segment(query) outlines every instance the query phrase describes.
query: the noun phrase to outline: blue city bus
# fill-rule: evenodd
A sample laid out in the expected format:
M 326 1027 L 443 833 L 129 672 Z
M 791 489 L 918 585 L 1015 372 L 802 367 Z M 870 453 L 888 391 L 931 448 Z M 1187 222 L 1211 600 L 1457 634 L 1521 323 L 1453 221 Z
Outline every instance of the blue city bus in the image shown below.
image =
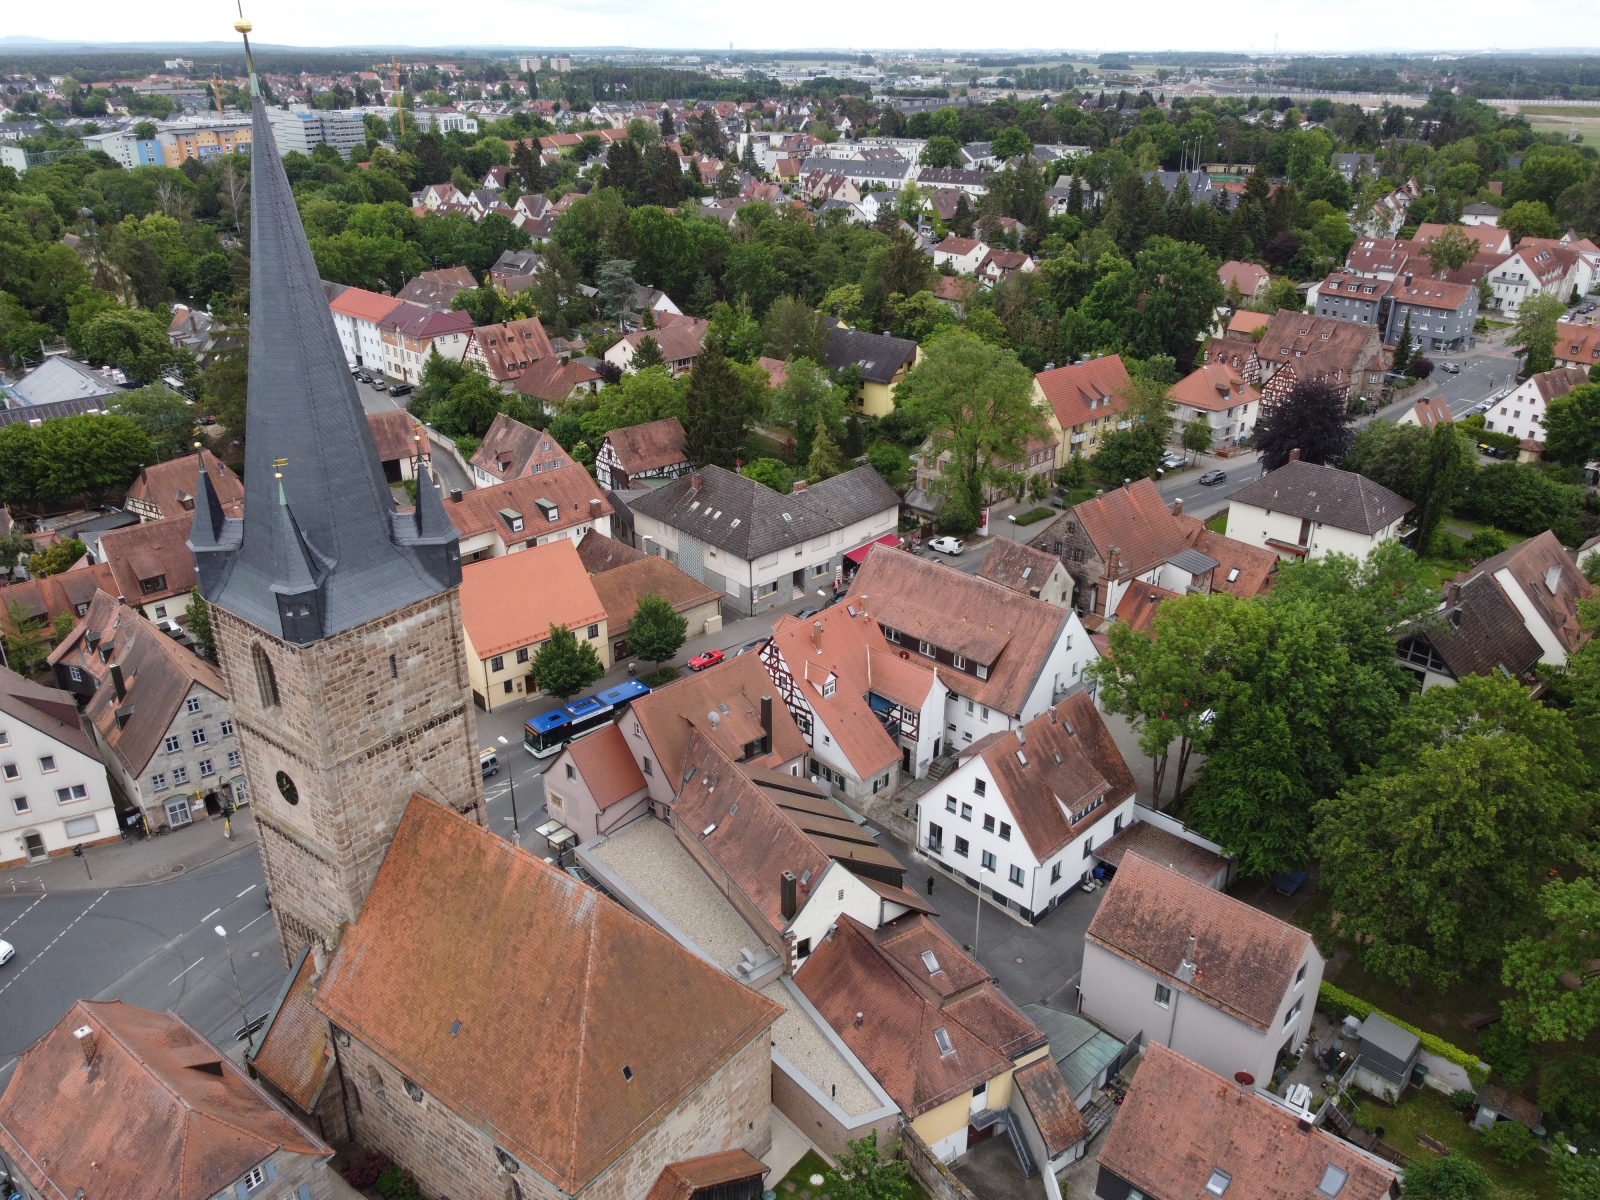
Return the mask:
M 611 721 L 619 708 L 652 691 L 649 687 L 633 678 L 615 686 L 541 714 L 525 722 L 524 748 L 539 759 L 555 754 L 568 742 Z

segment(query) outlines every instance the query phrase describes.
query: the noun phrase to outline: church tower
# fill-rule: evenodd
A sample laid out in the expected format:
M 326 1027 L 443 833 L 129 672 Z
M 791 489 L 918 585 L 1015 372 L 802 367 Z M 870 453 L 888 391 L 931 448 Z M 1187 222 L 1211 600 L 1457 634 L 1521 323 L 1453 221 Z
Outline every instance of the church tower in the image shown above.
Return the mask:
M 253 119 L 250 337 L 244 516 L 228 519 L 202 469 L 191 539 L 201 593 L 209 603 L 219 661 L 228 684 L 268 884 L 286 957 L 306 944 L 329 950 L 358 915 L 406 804 L 414 791 L 481 817 L 482 787 L 462 637 L 458 536 L 426 471 L 420 471 L 416 511 L 396 514 L 364 412 L 344 357 L 252 70 Z

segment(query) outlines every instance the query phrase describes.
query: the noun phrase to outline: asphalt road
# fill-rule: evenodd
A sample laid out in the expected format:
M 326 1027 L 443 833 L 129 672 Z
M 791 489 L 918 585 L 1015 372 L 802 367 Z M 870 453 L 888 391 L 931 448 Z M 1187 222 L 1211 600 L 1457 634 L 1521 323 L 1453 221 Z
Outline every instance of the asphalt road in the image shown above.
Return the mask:
M 260 853 L 253 846 L 184 876 L 160 883 L 100 891 L 68 891 L 0 896 L 0 936 L 17 947 L 15 957 L 0 969 L 0 1090 L 9 1080 L 18 1055 L 50 1029 L 77 999 L 120 999 L 139 1007 L 176 1011 L 216 1045 L 229 1050 L 240 1025 L 240 994 L 251 1018 L 265 1014 L 286 974 L 271 913 L 266 905 Z M 212 930 L 219 923 L 229 931 L 226 941 Z M 237 991 L 229 962 L 229 945 L 238 977 Z

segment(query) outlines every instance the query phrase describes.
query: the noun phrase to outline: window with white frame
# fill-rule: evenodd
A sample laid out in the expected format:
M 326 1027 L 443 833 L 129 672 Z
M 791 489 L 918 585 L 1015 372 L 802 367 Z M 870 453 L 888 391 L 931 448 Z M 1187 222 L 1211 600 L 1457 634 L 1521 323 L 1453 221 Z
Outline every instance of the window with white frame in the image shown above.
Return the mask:
M 180 738 L 176 735 L 167 735 L 164 740 L 164 747 L 167 753 L 178 753 L 182 748 Z
M 198 766 L 200 773 L 202 777 L 207 777 L 215 775 L 214 760 L 210 758 L 206 758 L 199 761 Z
M 198 727 L 190 731 L 193 745 L 198 746 L 207 744 L 207 735 L 203 727 Z
M 156 772 L 151 777 L 151 782 L 152 788 L 156 793 L 167 789 L 167 775 L 163 772 Z
M 85 785 L 77 784 L 56 789 L 56 798 L 58 803 L 70 803 L 87 798 L 87 789 Z
M 237 769 L 241 767 L 242 761 L 242 756 L 240 751 L 236 750 L 229 750 L 227 758 L 228 765 L 230 769 Z
M 1302 1010 L 1303 1004 L 1303 997 L 1297 1000 L 1286 1016 L 1283 1026 L 1287 1027 L 1294 1022 Z
M 1157 983 L 1155 987 L 1154 1000 L 1157 1005 L 1162 1007 L 1166 1007 L 1170 1006 L 1172 993 L 1170 988 L 1162 984 Z
M 221 737 L 226 738 L 234 735 L 234 722 L 230 719 L 225 719 L 220 723 Z
M 186 711 L 190 713 L 197 713 L 201 711 L 201 700 L 197 697 L 191 697 L 186 700 Z
M 54 773 L 57 769 L 57 765 L 54 756 L 46 755 L 39 758 L 39 765 L 41 773 Z
M 181 766 L 175 766 L 172 771 L 172 779 L 175 786 L 188 784 L 189 779 L 189 773 L 187 767 Z
M 27 813 L 32 809 L 26 796 L 18 795 L 12 798 L 13 809 L 17 813 Z
M 995 855 L 991 852 L 987 851 L 983 851 L 981 855 L 981 861 L 982 869 L 992 872 L 997 871 L 997 861 Z

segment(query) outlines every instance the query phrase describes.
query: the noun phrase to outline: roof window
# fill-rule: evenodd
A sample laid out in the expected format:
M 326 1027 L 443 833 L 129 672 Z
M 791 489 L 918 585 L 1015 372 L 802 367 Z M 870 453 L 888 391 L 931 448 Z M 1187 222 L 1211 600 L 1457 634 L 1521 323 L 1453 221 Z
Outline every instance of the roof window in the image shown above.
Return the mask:
M 1220 1197 L 1224 1195 L 1231 1181 L 1231 1175 L 1215 1167 L 1205 1185 L 1205 1191 L 1213 1196 Z
M 934 1030 L 934 1036 L 942 1058 L 955 1052 L 946 1027 L 939 1027 Z
M 941 968 L 933 951 L 931 950 L 924 950 L 921 955 L 922 961 L 928 971 L 930 976 L 939 972 Z
M 1317 1188 L 1318 1193 L 1326 1197 L 1332 1198 L 1338 1196 L 1348 1177 L 1349 1172 L 1329 1162 L 1325 1168 Z

